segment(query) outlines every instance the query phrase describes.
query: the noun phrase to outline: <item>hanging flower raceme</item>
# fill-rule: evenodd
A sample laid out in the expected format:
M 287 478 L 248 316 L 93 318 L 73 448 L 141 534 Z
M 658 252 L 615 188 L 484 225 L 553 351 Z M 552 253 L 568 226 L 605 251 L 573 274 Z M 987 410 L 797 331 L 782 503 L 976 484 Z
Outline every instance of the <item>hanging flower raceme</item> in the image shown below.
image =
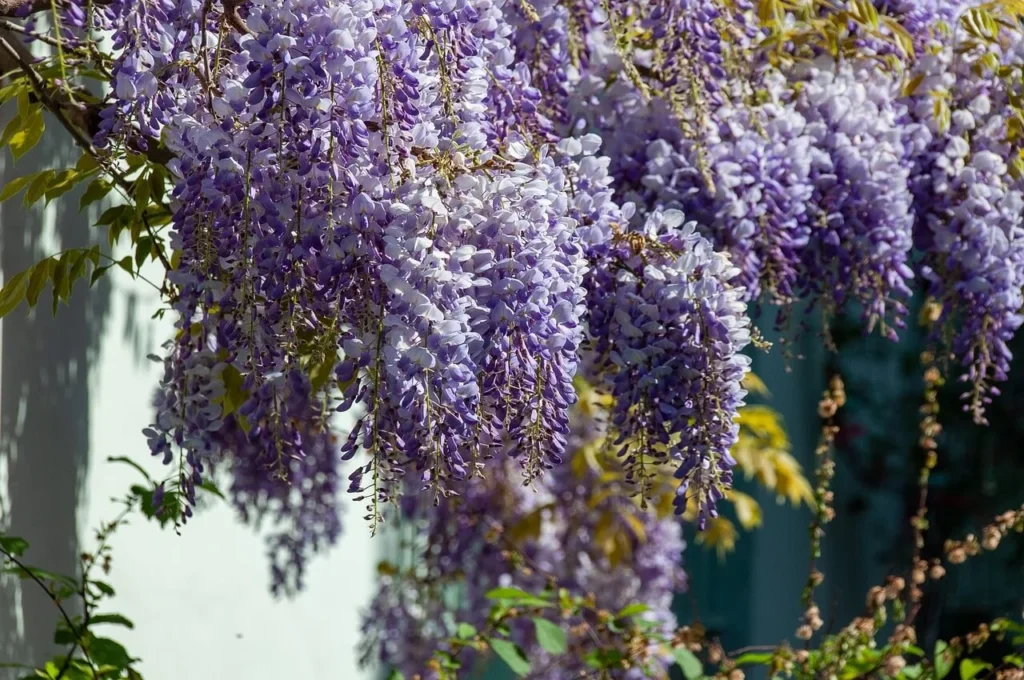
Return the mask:
M 339 494 L 343 486 L 339 473 L 339 446 L 334 436 L 328 433 L 318 433 L 303 442 L 304 457 L 290 459 L 283 471 L 269 469 L 259 461 L 261 452 L 252 450 L 251 439 L 239 425 L 236 418 L 229 417 L 221 429 L 223 457 L 218 460 L 230 482 L 224 492 L 242 520 L 264 533 L 271 574 L 271 591 L 276 594 L 293 594 L 304 588 L 307 566 L 311 558 L 333 544 L 340 537 L 342 526 Z
M 785 85 L 779 74 L 766 74 L 765 90 L 775 93 L 775 101 L 766 103 L 756 110 L 745 107 L 722 107 L 715 112 L 716 123 L 701 140 L 681 140 L 674 144 L 663 138 L 651 142 L 646 149 L 646 172 L 641 181 L 640 194 L 646 204 L 680 209 L 697 221 L 716 242 L 727 251 L 740 272 L 736 282 L 743 287 L 749 300 L 757 300 L 763 290 L 773 302 L 786 305 L 800 295 L 805 281 L 801 259 L 812 230 L 808 207 L 814 192 L 811 171 L 827 162 L 823 151 L 813 144 L 803 115 L 781 100 Z M 707 187 L 698 167 L 701 153 L 712 170 L 712 187 Z
M 796 70 L 801 79 L 795 106 L 807 121 L 806 131 L 820 154 L 811 170 L 814 188 L 811 205 L 812 237 L 804 256 L 804 288 L 840 307 L 848 301 L 859 303 L 868 330 L 879 324 L 885 336 L 896 339 L 895 328 L 902 327 L 913 274 L 909 264 L 914 214 L 909 180 L 911 164 L 910 150 L 905 143 L 905 107 L 899 100 L 899 82 L 870 64 L 845 64 L 838 67 L 824 58 Z
M 1012 356 L 1007 344 L 1024 321 L 1022 316 L 1024 276 L 1024 189 L 1018 160 L 1022 142 L 1010 108 L 1011 86 L 979 62 L 986 50 L 978 49 L 957 55 L 933 42 L 934 50 L 916 65 L 920 93 L 914 98 L 915 112 L 929 135 L 917 157 L 916 190 L 920 216 L 914 237 L 925 254 L 922 271 L 929 284 L 928 292 L 941 308 L 935 327 L 935 340 L 945 343 L 964 367 L 965 408 L 983 424 L 985 406 L 999 391 L 996 384 L 1006 379 Z M 1003 63 L 1020 63 L 1022 48 L 1018 37 L 990 53 Z M 942 102 L 941 115 L 935 116 L 935 95 Z
M 349 478 L 348 489 L 367 503 L 367 517 L 375 524 L 409 478 L 439 502 L 499 454 L 516 459 L 527 482 L 563 461 L 587 313 L 584 277 L 595 257 L 612 249 L 612 226 L 622 215 L 611 198 L 607 160 L 595 156 L 601 140 L 592 134 L 551 146 L 552 123 L 534 104 L 540 96 L 523 64 L 515 64 L 511 25 L 498 4 L 305 3 L 296 6 L 257 2 L 216 12 L 198 4 L 164 7 L 160 25 L 144 20 L 126 23 L 119 81 L 130 82 L 144 46 L 168 42 L 177 59 L 146 77 L 146 93 L 128 93 L 107 111 L 104 143 L 123 141 L 139 145 L 158 135 L 176 157 L 169 166 L 177 181 L 173 191 L 174 307 L 179 316 L 177 336 L 168 349 L 161 407 L 149 435 L 154 453 L 181 453 L 179 484 L 187 491 L 220 454 L 234 456 L 233 470 L 264 470 L 287 479 L 295 462 L 322 455 L 329 411 L 357 410 L 357 421 L 341 445 L 341 459 L 366 454 Z M 723 323 L 710 317 L 737 311 L 713 305 L 703 312 L 711 334 Z M 122 16 L 147 13 L 144 4 L 118 6 Z M 725 417 L 735 405 L 726 398 L 713 417 Z M 703 370 L 705 358 L 695 355 L 691 373 Z M 231 438 L 220 432 L 230 417 Z
M 676 507 L 682 513 L 690 496 L 696 499 L 700 525 L 715 514 L 715 505 L 731 482 L 734 462 L 729 453 L 738 432 L 733 419 L 745 396 L 741 382 L 749 367 L 749 358 L 739 352 L 751 341 L 742 290 L 729 283 L 739 272 L 696 231 L 694 222 L 683 224 L 683 214 L 677 210 L 651 213 L 642 229 L 619 231 L 613 235 L 613 247 L 597 262 L 589 283 L 591 326 L 600 371 L 605 375 L 615 400 L 612 422 L 628 480 L 638 485 L 640 495 L 646 498 L 653 474 L 659 466 L 673 460 L 680 480 Z
M 326 410 L 334 386 L 341 388 L 339 411 L 358 406 L 363 413 L 341 453 L 347 457 L 364 448 L 371 458 L 352 475 L 350 488 L 367 496 L 374 521 L 400 478 L 408 471 L 439 493 L 477 468 L 484 448 L 508 448 L 530 471 L 551 465 L 564 449 L 564 433 L 581 327 L 584 261 L 567 210 L 565 178 L 542 148 L 548 124 L 528 103 L 538 97 L 515 60 L 498 4 L 303 3 L 299 5 L 256 2 L 218 14 L 199 4 L 163 8 L 162 23 L 128 22 L 118 81 L 131 84 L 143 46 L 171 41 L 164 51 L 177 56 L 143 94 L 124 85 L 107 115 L 106 141 L 160 135 L 177 158 L 170 166 L 178 181 L 174 191 L 175 307 L 181 316 L 165 382 L 169 409 L 222 390 L 226 370 L 241 381 L 238 407 L 256 460 L 286 474 L 290 461 L 307 456 L 306 437 L 325 432 L 326 420 L 309 416 Z M 161 411 L 152 438 L 155 452 L 183 446 L 191 470 L 222 444 L 216 433 L 227 413 L 213 397 L 195 423 Z M 147 10 L 143 4 L 121 7 L 123 15 Z M 201 374 L 185 367 L 195 362 L 205 367 Z

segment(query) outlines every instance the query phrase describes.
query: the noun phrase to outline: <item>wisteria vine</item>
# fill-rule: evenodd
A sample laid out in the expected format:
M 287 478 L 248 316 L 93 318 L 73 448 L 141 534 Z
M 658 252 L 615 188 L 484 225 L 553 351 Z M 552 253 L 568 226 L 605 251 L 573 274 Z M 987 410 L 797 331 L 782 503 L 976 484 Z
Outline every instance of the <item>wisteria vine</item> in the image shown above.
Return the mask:
M 672 506 L 704 529 L 729 492 L 755 328 L 750 317 L 771 306 L 783 331 L 808 310 L 859 315 L 865 329 L 896 341 L 916 289 L 932 299 L 935 347 L 961 366 L 966 408 L 980 424 L 1010 367 L 1009 341 L 1024 321 L 1024 178 L 1021 39 L 1010 20 L 997 21 L 991 2 L 850 1 L 811 10 L 777 0 L 415 0 L 114 0 L 53 3 L 53 38 L 25 23 L 25 38 L 57 45 L 61 78 L 53 95 L 40 91 L 31 62 L 11 51 L 45 105 L 92 134 L 76 137 L 91 159 L 140 204 L 134 232 L 169 269 L 161 290 L 176 324 L 165 348 L 148 447 L 174 471 L 169 491 L 183 496 L 181 522 L 192 516 L 197 488 L 223 472 L 234 503 L 246 518 L 269 517 L 285 527 L 268 537 L 276 589 L 300 588 L 306 559 L 341 533 L 337 492 L 343 487 L 365 506 L 364 519 L 375 529 L 389 514 L 426 523 L 427 541 L 441 541 L 426 571 L 490 570 L 488 579 L 508 571 L 503 551 L 489 550 L 487 514 L 506 527 L 543 509 L 547 534 L 532 535 L 524 553 L 561 574 L 560 587 L 585 590 L 592 531 L 574 524 L 572 508 L 594 491 L 594 481 L 572 467 L 591 448 L 570 417 L 582 378 L 608 399 L 601 451 L 620 476 L 615 499 L 660 553 L 631 550 L 636 582 L 665 594 L 678 587 L 679 525 L 658 513 L 670 473 Z M 397 666 L 426 663 L 411 636 L 433 645 L 427 625 L 400 641 L 380 639 L 376 655 Z M 67 64 L 90 58 L 110 93 L 92 102 L 66 84 Z M 383 622 L 416 605 L 400 588 L 383 590 L 376 604 Z M 95 58 L 91 30 L 113 34 L 113 58 Z M 577 561 L 558 566 L 552 552 L 578 543 Z M 126 179 L 147 157 L 161 154 L 161 168 Z M 338 413 L 353 423 L 337 433 Z M 630 590 L 607 582 L 596 590 Z

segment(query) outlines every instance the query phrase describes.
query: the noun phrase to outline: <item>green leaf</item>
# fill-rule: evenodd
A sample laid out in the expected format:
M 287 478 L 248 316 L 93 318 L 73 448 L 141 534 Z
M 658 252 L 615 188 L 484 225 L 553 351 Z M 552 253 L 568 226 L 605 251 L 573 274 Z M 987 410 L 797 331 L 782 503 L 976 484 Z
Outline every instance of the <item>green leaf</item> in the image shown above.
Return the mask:
M 29 186 L 23 199 L 23 204 L 27 207 L 31 206 L 44 196 L 47 187 L 53 175 L 55 174 L 53 170 L 45 170 L 36 174 Z
M 11 277 L 0 290 L 0 318 L 4 317 L 16 308 L 20 303 L 25 294 L 28 283 L 29 271 L 23 271 Z
M 330 357 L 329 355 L 325 361 L 320 362 L 313 366 L 310 372 L 310 377 L 311 383 L 314 393 L 318 392 L 326 386 L 333 373 L 334 368 L 337 362 L 337 354 L 332 352 Z
M 507 640 L 493 638 L 488 640 L 490 646 L 493 650 L 509 667 L 517 676 L 524 677 L 530 673 L 531 669 L 531 665 L 517 645 Z
M 106 462 L 115 463 L 121 463 L 129 465 L 135 469 L 148 481 L 152 481 L 150 476 L 146 470 L 137 462 L 129 458 L 121 456 L 116 457 L 108 457 Z
M 208 479 L 204 479 L 204 480 L 200 486 L 202 489 L 218 497 L 223 500 L 226 500 L 225 496 L 213 482 Z
M 487 592 L 485 596 L 488 599 L 511 599 L 530 598 L 535 596 L 521 589 L 512 587 L 500 587 Z
M 699 659 L 689 650 L 681 646 L 673 649 L 672 652 L 676 662 L 678 664 L 684 675 L 689 680 L 695 680 L 703 675 L 703 666 Z
M 225 388 L 225 390 L 222 400 L 222 416 L 226 416 L 235 413 L 238 408 L 247 401 L 249 395 L 244 386 L 244 379 L 238 369 L 232 365 L 227 365 L 220 374 Z
M 135 215 L 140 217 L 149 205 L 151 196 L 151 187 L 147 176 L 143 173 L 135 182 L 133 193 L 133 197 L 135 201 Z
M 75 282 L 82 277 L 86 269 L 86 265 L 91 259 L 91 251 L 82 248 L 75 256 L 72 262 L 68 278 L 68 296 L 70 299 L 70 294 Z
M 17 98 L 17 115 L 23 118 L 32 115 L 33 111 L 38 106 L 31 101 L 30 95 L 35 93 L 31 90 L 27 90 L 20 93 Z
M 403 672 L 402 674 L 398 669 L 393 669 L 387 677 L 387 680 L 405 680 Z
M 53 264 L 53 260 L 48 258 L 32 266 L 26 293 L 26 300 L 30 307 L 34 307 L 50 275 Z
M 741 655 L 734 660 L 734 662 L 737 666 L 754 664 L 759 665 L 765 665 L 771 662 L 774 655 L 772 652 L 748 652 Z
M 983 670 L 987 670 L 993 668 L 992 664 L 981 660 L 969 658 L 966 658 L 960 661 L 959 669 L 961 680 L 971 680 Z
M 584 657 L 584 661 L 593 668 L 600 669 L 609 669 L 621 667 L 621 663 L 625 657 L 625 655 L 622 650 L 614 648 L 601 648 L 592 651 Z
M 953 652 L 949 648 L 948 643 L 942 640 L 938 640 L 935 645 L 934 658 L 934 663 L 936 676 L 936 680 L 941 680 L 949 674 L 953 667 L 955 659 Z
M 136 268 L 140 269 L 145 260 L 153 253 L 152 239 L 147 236 L 139 239 L 136 246 L 135 259 Z
M 36 567 L 28 566 L 19 566 L 15 565 L 4 568 L 0 571 L 12 574 L 24 579 L 34 578 L 46 582 L 51 582 L 57 584 L 63 584 L 72 585 L 76 583 L 71 577 L 47 571 Z
M 16 557 L 22 556 L 29 546 L 28 542 L 22 538 L 15 536 L 10 536 L 0 535 L 0 549 L 7 553 Z
M 114 265 L 108 265 L 101 267 L 97 267 L 93 272 L 90 278 L 90 288 Z
M 57 629 L 54 633 L 53 640 L 54 644 L 59 645 L 67 645 L 75 643 L 78 638 L 75 633 L 65 626 Z
M 1011 654 L 1003 657 L 1002 661 L 1007 664 L 1015 666 L 1018 668 L 1024 668 L 1024 656 L 1019 655 L 1015 654 Z
M 130 664 L 132 660 L 123 646 L 119 643 L 113 640 L 106 638 L 95 638 L 90 643 L 88 647 L 88 654 L 91 659 L 98 664 L 106 666 L 110 666 L 117 669 L 124 669 Z
M 32 88 L 26 77 L 12 77 L 10 84 L 0 88 L 0 103 L 3 103 L 11 99 L 19 96 L 23 92 L 27 92 Z
M 114 222 L 122 217 L 125 211 L 130 207 L 123 205 L 107 208 L 96 221 L 96 226 L 105 226 L 113 224 Z
M 123 615 L 114 613 L 112 614 L 100 614 L 92 616 L 90 620 L 90 625 L 99 624 L 109 624 L 123 626 L 130 629 L 134 629 L 134 623 Z
M 456 636 L 460 639 L 465 640 L 473 638 L 477 634 L 477 630 L 473 625 L 463 622 L 457 625 L 456 632 Z
M 635 603 L 628 605 L 619 611 L 615 616 L 616 619 L 622 619 L 644 613 L 650 610 L 649 606 L 643 603 Z
M 96 159 L 88 153 L 83 153 L 77 162 L 75 168 L 78 172 L 83 174 L 88 173 L 99 168 L 99 165 Z
M 67 276 L 68 270 L 66 257 L 61 257 L 55 261 L 51 274 L 52 286 L 52 313 L 56 315 L 58 304 L 61 299 L 66 299 L 64 292 L 67 288 Z
M 0 136 L 0 147 L 8 145 L 10 141 L 21 129 L 21 118 L 20 114 L 15 114 L 5 127 L 3 132 Z
M 487 599 L 508 601 L 522 606 L 535 607 L 548 607 L 553 606 L 552 602 L 549 600 L 514 587 L 505 587 L 491 590 L 486 595 Z
M 36 176 L 32 174 L 13 179 L 4 186 L 0 192 L 0 202 L 5 202 L 14 196 L 31 183 Z
M 41 109 L 36 107 L 25 116 L 20 116 L 20 125 L 18 131 L 11 136 L 8 143 L 15 160 L 21 158 L 37 144 L 42 136 L 45 126 Z
M 107 596 L 112 596 L 115 594 L 115 590 L 108 584 L 102 581 L 96 580 L 92 580 L 88 583 L 94 587 L 102 593 Z
M 562 655 L 567 651 L 568 647 L 567 638 L 563 629 L 555 623 L 544 618 L 534 617 L 533 621 L 538 642 L 542 648 L 554 655 Z
M 923 672 L 923 668 L 921 664 L 914 664 L 912 665 L 908 665 L 904 667 L 899 676 L 900 677 L 906 680 L 916 680 L 922 676 Z
M 181 503 L 178 493 L 173 490 L 166 490 L 160 508 L 154 508 L 153 499 L 154 490 L 137 485 L 133 485 L 130 490 L 141 500 L 141 510 L 147 518 L 157 520 L 162 527 L 177 518 L 181 511 Z
M 132 264 L 132 256 L 126 256 L 117 262 L 117 263 L 123 270 L 130 274 L 134 276 L 134 272 Z
M 56 173 L 51 180 L 45 192 L 46 204 L 66 193 L 76 185 L 82 178 L 76 170 L 72 169 L 66 169 Z

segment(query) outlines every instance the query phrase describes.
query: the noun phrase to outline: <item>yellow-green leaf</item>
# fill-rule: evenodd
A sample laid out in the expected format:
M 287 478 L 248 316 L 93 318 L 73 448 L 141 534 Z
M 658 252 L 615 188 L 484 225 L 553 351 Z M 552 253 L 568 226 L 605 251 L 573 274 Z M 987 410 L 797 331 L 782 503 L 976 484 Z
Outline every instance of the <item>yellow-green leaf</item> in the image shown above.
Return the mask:
M 35 177 L 34 174 L 16 178 L 7 183 L 0 191 L 0 202 L 5 202 L 14 196 L 31 183 Z
M 746 531 L 761 526 L 763 519 L 761 507 L 754 498 L 746 494 L 733 489 L 729 491 L 728 496 L 733 502 L 737 517 L 741 525 Z
M 45 198 L 47 203 L 69 191 L 81 178 L 78 172 L 73 169 L 66 169 L 54 174 L 45 191 Z
M 36 145 L 42 136 L 45 126 L 41 110 L 36 108 L 26 116 L 19 117 L 19 128 L 9 139 L 8 144 L 16 160 L 22 157 Z
M 54 170 L 45 170 L 36 174 L 29 186 L 24 197 L 23 202 L 26 207 L 31 206 L 43 196 L 51 178 L 54 174 Z
M 31 271 L 26 293 L 26 299 L 30 307 L 34 307 L 50 275 L 53 263 L 52 259 L 48 258 L 34 266 Z
M 4 285 L 0 292 L 0 318 L 4 317 L 16 308 L 20 303 L 26 291 L 28 283 L 29 271 L 24 271 L 16 274 L 8 281 Z

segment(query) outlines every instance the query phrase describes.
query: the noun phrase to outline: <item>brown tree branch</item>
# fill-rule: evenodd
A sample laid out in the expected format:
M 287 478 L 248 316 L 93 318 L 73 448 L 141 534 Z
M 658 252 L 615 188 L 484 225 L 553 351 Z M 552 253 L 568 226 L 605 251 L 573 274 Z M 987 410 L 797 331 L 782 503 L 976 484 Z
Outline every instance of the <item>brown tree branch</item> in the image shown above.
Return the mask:
M 51 10 L 52 7 L 51 0 L 0 0 L 0 17 L 20 18 L 25 17 L 38 12 Z M 93 0 L 95 4 L 103 5 L 108 4 L 112 0 Z M 56 0 L 59 9 L 65 0 Z
M 50 8 L 50 0 L 0 0 L 0 16 L 7 17 L 20 17 L 46 10 Z

